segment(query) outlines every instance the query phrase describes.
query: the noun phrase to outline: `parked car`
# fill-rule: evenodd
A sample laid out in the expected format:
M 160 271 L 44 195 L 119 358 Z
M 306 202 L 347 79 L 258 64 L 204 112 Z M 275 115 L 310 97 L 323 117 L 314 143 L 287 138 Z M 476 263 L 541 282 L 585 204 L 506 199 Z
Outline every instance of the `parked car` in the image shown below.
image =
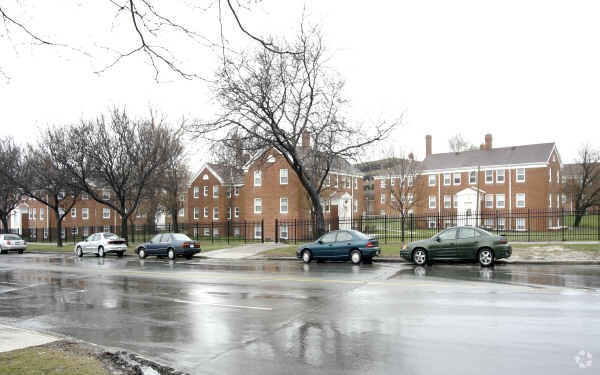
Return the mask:
M 429 239 L 413 242 L 406 245 L 400 252 L 400 256 L 407 260 L 411 261 L 418 265 L 423 265 L 437 259 L 442 260 L 456 259 L 467 260 L 475 260 L 485 267 L 493 265 L 495 260 L 510 257 L 512 253 L 512 247 L 508 243 L 504 236 L 498 236 L 479 228 L 468 226 L 461 226 L 448 228 L 440 232 Z
M 141 260 L 149 256 L 166 256 L 172 260 L 177 256 L 183 256 L 190 260 L 193 256 L 201 251 L 200 243 L 191 239 L 187 235 L 180 233 L 162 233 L 154 236 L 150 241 L 138 245 L 135 250 Z
M 91 234 L 86 240 L 77 243 L 74 250 L 76 256 L 81 257 L 86 253 L 92 253 L 99 257 L 103 257 L 107 254 L 113 253 L 121 257 L 123 256 L 127 249 L 127 241 L 115 234 L 107 232 L 102 232 L 98 233 Z
M 6 254 L 10 251 L 16 251 L 18 254 L 22 254 L 27 248 L 27 243 L 17 234 L 0 234 L 0 254 Z
M 317 241 L 310 243 L 301 245 L 296 252 L 297 258 L 301 258 L 305 263 L 310 263 L 313 259 L 318 260 L 351 260 L 353 264 L 367 263 L 371 261 L 373 257 L 380 255 L 380 249 L 377 239 L 355 230 L 335 230 L 327 233 L 320 237 Z

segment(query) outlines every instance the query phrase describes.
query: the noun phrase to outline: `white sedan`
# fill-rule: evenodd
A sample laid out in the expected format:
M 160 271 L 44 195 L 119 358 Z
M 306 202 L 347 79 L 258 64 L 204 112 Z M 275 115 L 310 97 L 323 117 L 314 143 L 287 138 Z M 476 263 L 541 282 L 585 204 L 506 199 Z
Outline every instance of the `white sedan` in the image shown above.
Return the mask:
M 81 257 L 86 253 L 92 253 L 99 257 L 103 257 L 108 253 L 115 253 L 121 258 L 127 249 L 127 244 L 126 240 L 113 233 L 102 232 L 100 233 L 95 233 L 91 235 L 84 241 L 77 243 L 75 247 L 75 255 Z

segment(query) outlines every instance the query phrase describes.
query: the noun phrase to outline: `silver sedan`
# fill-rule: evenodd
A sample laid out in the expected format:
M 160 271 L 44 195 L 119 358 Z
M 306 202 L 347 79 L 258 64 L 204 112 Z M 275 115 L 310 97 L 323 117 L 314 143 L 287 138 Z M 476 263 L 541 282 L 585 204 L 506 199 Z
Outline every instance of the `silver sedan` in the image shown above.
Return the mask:
M 120 258 L 127 251 L 127 244 L 126 240 L 113 233 L 102 232 L 100 233 L 95 233 L 91 235 L 84 241 L 77 243 L 74 250 L 76 256 L 81 257 L 86 253 L 92 253 L 99 257 L 103 257 L 108 253 L 112 253 L 117 254 Z
M 21 254 L 26 250 L 27 244 L 19 235 L 15 234 L 0 234 L 0 254 L 6 254 L 10 251 L 15 251 Z

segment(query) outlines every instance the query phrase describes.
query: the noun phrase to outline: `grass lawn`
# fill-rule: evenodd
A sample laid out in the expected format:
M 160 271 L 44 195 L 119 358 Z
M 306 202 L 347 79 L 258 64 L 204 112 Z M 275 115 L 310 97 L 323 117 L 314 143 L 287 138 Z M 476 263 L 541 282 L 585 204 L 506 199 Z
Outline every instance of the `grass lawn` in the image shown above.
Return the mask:
M 109 375 L 110 373 L 99 360 L 90 356 L 65 352 L 51 348 L 40 346 L 0 353 L 0 375 L 17 374 L 32 374 L 49 375 L 53 374 L 70 375 Z

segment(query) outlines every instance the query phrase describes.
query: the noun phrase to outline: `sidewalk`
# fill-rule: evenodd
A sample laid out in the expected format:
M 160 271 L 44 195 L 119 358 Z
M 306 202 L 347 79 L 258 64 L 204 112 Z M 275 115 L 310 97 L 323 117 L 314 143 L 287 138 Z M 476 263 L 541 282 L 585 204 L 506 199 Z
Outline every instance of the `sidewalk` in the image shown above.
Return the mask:
M 271 242 L 264 243 L 256 243 L 243 245 L 235 247 L 199 253 L 194 257 L 213 259 L 240 259 L 253 257 L 262 252 L 280 247 L 288 246 L 288 245 Z
M 0 352 L 6 352 L 19 349 L 46 344 L 52 342 L 60 340 L 60 338 L 55 337 L 43 334 L 28 330 L 2 325 L 0 325 Z

